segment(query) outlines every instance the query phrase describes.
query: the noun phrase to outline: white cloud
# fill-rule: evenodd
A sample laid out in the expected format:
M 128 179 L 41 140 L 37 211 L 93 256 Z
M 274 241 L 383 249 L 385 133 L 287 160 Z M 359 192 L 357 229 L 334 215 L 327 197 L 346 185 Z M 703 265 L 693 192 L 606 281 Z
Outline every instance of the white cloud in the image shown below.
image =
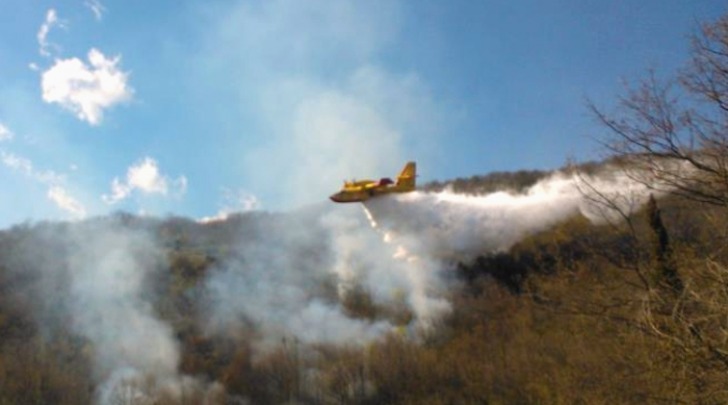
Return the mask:
M 66 189 L 60 186 L 53 186 L 48 189 L 47 197 L 56 204 L 60 208 L 76 217 L 81 218 L 86 216 L 86 210 L 84 206 L 72 197 L 69 194 Z
M 33 163 L 29 159 L 4 151 L 0 151 L 0 161 L 6 166 L 11 169 L 19 172 L 43 184 L 56 184 L 62 182 L 65 177 L 51 170 L 39 170 L 34 167 Z
M 0 142 L 5 141 L 11 141 L 14 137 L 14 136 L 13 132 L 4 125 L 5 124 L 0 123 Z
M 56 10 L 51 8 L 47 11 L 45 20 L 40 27 L 36 36 L 39 46 L 39 54 L 46 57 L 51 57 L 51 48 L 56 49 L 57 51 L 58 46 L 49 42 L 47 38 L 48 35 L 51 30 L 56 27 L 65 28 L 65 22 L 58 18 Z
M 161 176 L 156 162 L 150 158 L 145 158 L 139 165 L 133 166 L 129 169 L 127 178 L 129 185 L 148 193 L 156 193 L 167 194 L 167 182 L 165 178 Z
M 204 223 L 214 222 L 226 220 L 230 215 L 239 212 L 246 212 L 255 210 L 260 208 L 261 204 L 258 197 L 244 190 L 240 190 L 235 192 L 225 189 L 223 192 L 223 198 L 224 202 L 216 215 L 212 216 L 207 216 L 199 219 L 199 222 Z
M 242 211 L 249 211 L 257 209 L 260 205 L 260 201 L 255 195 L 249 194 L 240 194 L 238 201 L 238 209 Z
M 156 161 L 150 157 L 146 157 L 138 163 L 128 168 L 125 180 L 114 178 L 111 185 L 111 195 L 102 195 L 102 199 L 108 204 L 113 204 L 125 199 L 136 189 L 145 194 L 154 194 L 167 195 L 171 189 L 177 194 L 182 194 L 186 191 L 187 185 L 187 180 L 185 176 L 181 176 L 175 180 L 171 180 L 166 176 L 162 175 Z
M 101 20 L 106 9 L 103 5 L 99 0 L 84 0 L 84 5 L 91 10 L 95 17 L 97 21 Z
M 27 175 L 31 175 L 34 171 L 32 163 L 27 159 L 8 152 L 2 151 L 0 153 L 0 157 L 3 163 L 8 167 L 14 170 L 19 171 Z
M 70 195 L 68 191 L 60 185 L 65 181 L 65 176 L 50 170 L 38 170 L 30 159 L 4 151 L 0 151 L 0 162 L 7 167 L 14 171 L 19 172 L 35 182 L 48 186 L 47 196 L 56 206 L 77 218 L 83 218 L 86 214 L 86 210 L 84 206 Z
M 121 71 L 117 66 L 120 61 L 120 57 L 108 58 L 97 49 L 93 48 L 88 53 L 89 66 L 78 58 L 62 59 L 56 60 L 54 65 L 42 74 L 42 96 L 44 101 L 48 103 L 56 103 L 75 113 L 78 118 L 94 125 L 98 125 L 102 120 L 104 110 L 117 104 L 131 99 L 133 91 L 127 84 L 128 73 Z

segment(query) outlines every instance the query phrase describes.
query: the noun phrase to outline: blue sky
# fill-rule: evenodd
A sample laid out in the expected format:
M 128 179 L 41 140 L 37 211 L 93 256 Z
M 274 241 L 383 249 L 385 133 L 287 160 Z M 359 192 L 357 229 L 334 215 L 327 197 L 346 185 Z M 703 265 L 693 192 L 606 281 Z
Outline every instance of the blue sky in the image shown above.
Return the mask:
M 585 111 L 586 97 L 608 107 L 622 90 L 622 80 L 639 78 L 651 67 L 668 74 L 681 66 L 687 58 L 687 36 L 699 21 L 712 21 L 728 10 L 724 1 L 647 0 L 643 1 L 400 1 L 294 0 L 238 1 L 229 0 L 164 2 L 93 0 L 36 1 L 6 0 L 0 28 L 0 228 L 24 221 L 75 219 L 118 211 L 203 218 L 248 209 L 284 210 L 325 201 L 344 178 L 394 175 L 407 159 L 419 162 L 420 181 L 468 176 L 492 171 L 559 167 L 570 158 L 585 160 L 600 156 L 592 137 L 603 131 Z

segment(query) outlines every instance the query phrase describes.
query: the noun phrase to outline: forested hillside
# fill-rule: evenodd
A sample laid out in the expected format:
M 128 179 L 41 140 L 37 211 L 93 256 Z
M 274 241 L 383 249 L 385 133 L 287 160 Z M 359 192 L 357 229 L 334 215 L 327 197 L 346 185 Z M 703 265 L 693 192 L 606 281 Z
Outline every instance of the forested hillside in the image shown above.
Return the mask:
M 28 223 L 0 231 L 0 403 L 5 404 L 169 404 L 228 403 L 275 404 L 507 404 L 728 403 L 728 364 L 728 88 L 728 17 L 704 27 L 694 39 L 694 59 L 675 81 L 663 84 L 652 75 L 634 87 L 611 113 L 591 104 L 592 113 L 605 125 L 604 143 L 611 154 L 605 163 L 572 167 L 553 173 L 534 171 L 494 174 L 428 186 L 417 192 L 379 198 L 361 206 L 319 205 L 283 213 L 247 212 L 209 223 L 180 218 L 148 218 L 123 213 L 76 222 Z
M 726 371 L 725 310 L 728 304 L 725 242 L 727 225 L 723 209 L 669 198 L 634 213 L 628 223 L 594 224 L 579 216 L 528 237 L 504 252 L 484 252 L 476 259 L 450 268 L 454 281 L 445 295 L 453 310 L 429 330 L 407 331 L 413 317 L 406 305 L 382 306 L 364 289 L 355 289 L 340 303 L 348 317 L 369 322 L 387 318 L 394 328 L 366 341 L 308 341 L 291 333 L 273 334 L 261 320 L 239 319 L 214 332 L 206 322 L 210 309 L 204 282 L 226 261 L 245 262 L 245 255 L 255 255 L 255 239 L 285 237 L 283 229 L 294 223 L 322 236 L 313 238 L 296 252 L 274 251 L 270 255 L 291 255 L 289 264 L 311 279 L 311 294 L 333 303 L 338 302 L 334 279 L 313 269 L 331 259 L 322 240 L 332 235 L 294 214 L 246 213 L 221 222 L 202 224 L 180 218 L 150 219 L 123 214 L 76 223 L 43 223 L 18 226 L 0 233 L 0 337 L 0 394 L 4 403 L 80 403 L 96 401 L 104 382 L 115 367 L 132 367 L 134 355 L 152 355 L 161 348 L 112 347 L 106 339 L 129 339 L 129 333 L 109 324 L 100 329 L 79 323 L 114 323 L 108 317 L 119 317 L 121 328 L 157 328 L 135 318 L 149 310 L 160 323 L 170 326 L 170 342 L 179 347 L 179 358 L 172 361 L 169 372 L 189 376 L 181 392 L 150 389 L 158 382 L 132 378 L 103 397 L 110 403 L 144 403 L 154 394 L 154 403 L 198 403 L 203 397 L 212 402 L 287 403 L 529 403 L 722 402 Z M 138 297 L 125 295 L 131 273 L 107 267 L 103 253 L 76 252 L 78 244 L 98 244 L 93 238 L 115 243 L 157 242 L 152 253 L 140 246 L 125 247 L 153 262 L 155 267 L 141 275 Z M 79 293 L 86 283 L 72 266 L 85 266 L 79 259 L 117 275 L 91 277 L 95 292 Z M 664 250 L 670 252 L 669 266 L 679 275 L 680 290 L 675 292 L 662 274 Z M 100 356 L 120 356 L 113 365 L 98 365 Z M 148 345 L 150 335 L 128 340 L 130 345 Z M 148 302 L 151 309 L 115 308 Z M 281 282 L 281 289 L 266 293 L 286 295 L 287 282 Z M 670 237 L 665 246 L 658 239 L 663 229 Z M 73 302 L 80 294 L 85 302 Z

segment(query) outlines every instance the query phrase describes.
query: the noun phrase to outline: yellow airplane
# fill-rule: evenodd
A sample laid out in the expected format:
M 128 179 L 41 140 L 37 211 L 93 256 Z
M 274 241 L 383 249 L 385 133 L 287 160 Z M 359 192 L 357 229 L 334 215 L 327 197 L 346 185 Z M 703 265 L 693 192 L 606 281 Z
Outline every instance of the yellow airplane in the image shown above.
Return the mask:
M 345 181 L 344 186 L 339 192 L 330 196 L 331 201 L 339 203 L 362 202 L 377 196 L 392 193 L 403 193 L 415 190 L 416 167 L 416 162 L 408 162 L 397 178 L 396 183 L 389 178 L 382 178 L 378 181 L 374 180 Z

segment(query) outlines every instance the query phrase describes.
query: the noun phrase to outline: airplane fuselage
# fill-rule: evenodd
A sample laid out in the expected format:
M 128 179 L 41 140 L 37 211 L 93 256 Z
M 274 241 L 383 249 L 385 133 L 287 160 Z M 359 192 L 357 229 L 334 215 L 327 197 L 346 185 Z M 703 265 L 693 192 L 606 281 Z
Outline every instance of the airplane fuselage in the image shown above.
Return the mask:
M 338 192 L 330 196 L 331 200 L 338 203 L 345 203 L 362 202 L 374 197 L 385 194 L 396 193 L 401 193 L 414 191 L 415 187 L 416 167 L 414 162 L 409 162 L 397 178 L 396 183 L 388 178 L 383 178 L 379 180 L 365 180 L 345 182 L 343 188 Z
M 345 203 L 362 202 L 367 200 L 372 197 L 368 192 L 362 191 L 341 191 L 330 196 L 331 200 L 338 203 Z
M 362 202 L 379 195 L 392 193 L 412 191 L 403 187 L 392 184 L 383 183 L 381 179 L 380 181 L 364 180 L 345 184 L 341 191 L 330 196 L 331 200 L 339 203 Z

